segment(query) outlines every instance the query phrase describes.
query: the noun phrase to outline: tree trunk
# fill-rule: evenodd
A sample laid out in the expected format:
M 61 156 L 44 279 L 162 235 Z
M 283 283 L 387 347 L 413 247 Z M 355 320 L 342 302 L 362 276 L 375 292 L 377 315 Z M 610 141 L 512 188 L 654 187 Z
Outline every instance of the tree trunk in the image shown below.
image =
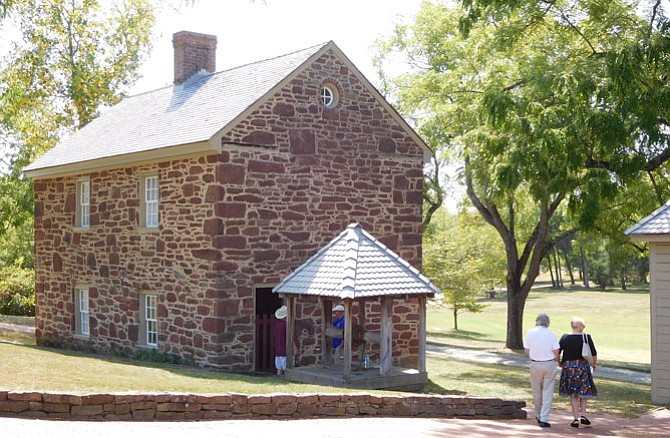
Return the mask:
M 458 331 L 458 311 L 456 307 L 454 307 L 453 312 L 454 330 Z
M 557 288 L 561 288 L 562 286 L 560 276 L 560 270 L 558 260 L 558 258 L 556 254 L 556 250 L 555 246 L 553 246 L 551 252 L 551 256 L 549 257 L 553 257 L 554 263 L 555 275 L 556 279 L 556 283 L 555 287 Z
M 626 271 L 625 266 L 622 266 L 621 269 L 621 280 L 622 290 L 627 290 L 626 279 Z
M 564 254 L 565 264 L 569 274 L 571 285 L 575 285 L 575 279 L 573 273 L 573 268 L 567 253 L 565 251 Z
M 562 276 L 562 270 L 560 256 L 560 250 L 555 247 L 556 264 L 558 281 L 559 283 L 559 288 L 563 289 L 564 288 L 564 284 Z
M 589 278 L 587 262 L 583 245 L 581 247 L 580 245 L 581 251 L 582 267 L 584 283 L 585 288 L 590 289 Z
M 521 298 L 521 289 L 514 291 L 510 290 L 510 285 L 508 285 L 507 298 L 507 328 L 506 347 L 515 350 L 519 350 L 523 349 L 523 317 L 525 305 L 525 298 Z
M 558 285 L 557 284 L 554 277 L 553 266 L 551 260 L 551 256 L 548 255 L 545 257 L 548 263 L 549 267 L 549 271 L 551 279 L 552 284 L 552 288 L 556 287 Z

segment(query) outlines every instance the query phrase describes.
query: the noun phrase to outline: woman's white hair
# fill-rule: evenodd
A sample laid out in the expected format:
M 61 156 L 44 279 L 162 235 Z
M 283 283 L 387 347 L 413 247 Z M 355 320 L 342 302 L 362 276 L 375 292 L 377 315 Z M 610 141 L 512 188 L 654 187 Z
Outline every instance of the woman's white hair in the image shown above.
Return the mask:
M 579 317 L 574 316 L 572 319 L 570 324 L 573 329 L 578 325 L 585 327 L 585 323 L 583 319 Z

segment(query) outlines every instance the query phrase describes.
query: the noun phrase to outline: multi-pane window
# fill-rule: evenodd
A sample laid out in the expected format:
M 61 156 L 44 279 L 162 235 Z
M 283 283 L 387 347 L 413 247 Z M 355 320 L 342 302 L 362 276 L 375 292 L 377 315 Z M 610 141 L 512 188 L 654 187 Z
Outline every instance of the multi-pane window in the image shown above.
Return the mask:
M 80 221 L 81 227 L 90 227 L 90 181 L 81 181 L 80 202 L 81 209 L 80 214 Z
M 144 295 L 145 333 L 146 345 L 151 346 L 157 346 L 157 332 L 158 328 L 157 323 L 157 299 L 156 295 Z
M 144 185 L 144 190 L 145 216 L 144 225 L 148 228 L 154 228 L 158 227 L 158 176 L 149 176 L 145 178 Z
M 90 336 L 89 325 L 89 318 L 90 314 L 89 309 L 89 291 L 85 288 L 77 288 L 75 291 L 75 299 L 76 313 L 75 311 L 76 334 L 83 336 Z
M 90 181 L 86 179 L 77 182 L 77 190 L 76 221 L 76 226 L 82 228 L 90 228 Z

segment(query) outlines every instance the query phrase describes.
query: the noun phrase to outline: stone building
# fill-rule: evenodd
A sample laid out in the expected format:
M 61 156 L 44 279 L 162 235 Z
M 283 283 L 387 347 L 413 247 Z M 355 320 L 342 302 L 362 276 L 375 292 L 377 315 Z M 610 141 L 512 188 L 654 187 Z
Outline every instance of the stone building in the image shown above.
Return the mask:
M 266 370 L 268 335 L 263 322 L 281 303 L 271 288 L 354 221 L 415 267 L 420 268 L 423 165 L 429 151 L 424 143 L 333 42 L 215 73 L 216 37 L 181 31 L 174 35 L 175 85 L 124 99 L 28 166 L 25 173 L 35 180 L 36 334 L 38 343 L 129 355 L 144 348 L 178 356 L 199 365 L 232 370 Z M 411 302 L 394 305 L 394 361 L 411 363 L 417 361 L 416 308 Z M 317 343 L 320 309 L 316 303 L 304 302 L 296 311 L 302 362 L 313 363 L 319 355 Z

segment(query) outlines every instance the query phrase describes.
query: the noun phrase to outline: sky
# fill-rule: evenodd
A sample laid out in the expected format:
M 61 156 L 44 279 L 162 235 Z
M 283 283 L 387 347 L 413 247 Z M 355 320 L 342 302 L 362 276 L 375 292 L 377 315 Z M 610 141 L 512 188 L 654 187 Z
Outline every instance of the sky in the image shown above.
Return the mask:
M 173 58 L 172 35 L 178 31 L 187 30 L 217 36 L 217 71 L 281 55 L 329 41 L 334 41 L 371 82 L 375 85 L 377 76 L 372 64 L 373 51 L 372 46 L 375 40 L 391 34 L 394 23 L 405 17 L 404 21 L 413 17 L 419 9 L 422 0 L 206 0 L 194 0 L 191 5 L 183 5 L 178 12 L 168 7 L 158 14 L 152 52 L 140 71 L 142 77 L 130 91 L 131 95 L 173 84 Z

